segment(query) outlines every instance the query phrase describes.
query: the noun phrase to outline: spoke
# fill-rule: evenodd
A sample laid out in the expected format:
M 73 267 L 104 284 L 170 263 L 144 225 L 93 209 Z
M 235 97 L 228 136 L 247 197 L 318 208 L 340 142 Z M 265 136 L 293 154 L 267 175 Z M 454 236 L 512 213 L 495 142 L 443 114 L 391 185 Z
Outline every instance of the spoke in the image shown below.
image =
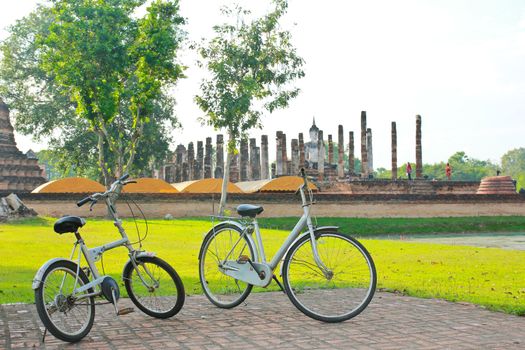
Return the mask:
M 352 318 L 352 313 L 364 302 L 368 303 L 367 299 L 372 283 L 370 266 L 366 256 L 362 252 L 351 240 L 337 234 L 323 234 L 317 241 L 317 251 L 321 260 L 330 270 L 333 274 L 330 278 L 326 278 L 315 262 L 313 251 L 310 240 L 306 240 L 292 252 L 292 259 L 287 263 L 286 282 L 292 291 L 291 297 L 297 301 L 300 308 L 306 310 L 312 314 L 330 318 L 348 315 Z
M 317 265 L 318 264 L 313 264 L 308 262 L 304 260 L 293 259 L 293 262 L 306 267 L 310 270 L 314 272 L 314 275 L 318 275 L 324 278 L 325 278 L 324 274 L 321 271 Z

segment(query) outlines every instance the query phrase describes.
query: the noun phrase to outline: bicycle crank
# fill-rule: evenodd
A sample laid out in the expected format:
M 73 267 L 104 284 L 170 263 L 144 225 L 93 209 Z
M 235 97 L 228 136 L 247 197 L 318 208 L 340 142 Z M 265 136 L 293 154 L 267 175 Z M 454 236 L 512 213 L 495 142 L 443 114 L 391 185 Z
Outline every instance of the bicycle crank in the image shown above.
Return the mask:
M 272 281 L 273 272 L 267 264 L 253 262 L 249 259 L 240 258 L 239 260 L 228 260 L 223 262 L 219 267 L 220 271 L 226 275 L 253 285 L 265 287 Z

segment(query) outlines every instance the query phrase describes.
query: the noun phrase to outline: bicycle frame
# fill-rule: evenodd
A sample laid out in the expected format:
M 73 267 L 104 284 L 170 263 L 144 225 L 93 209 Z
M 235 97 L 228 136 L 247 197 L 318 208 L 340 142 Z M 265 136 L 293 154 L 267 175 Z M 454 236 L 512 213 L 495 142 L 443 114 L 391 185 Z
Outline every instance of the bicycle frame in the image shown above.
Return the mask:
M 101 275 L 96 267 L 95 262 L 99 260 L 104 252 L 119 247 L 123 246 L 127 248 L 129 252 L 130 261 L 137 271 L 137 274 L 145 286 L 151 287 L 146 281 L 139 270 L 137 269 L 136 258 L 142 256 L 152 256 L 155 254 L 144 252 L 140 252 L 134 249 L 120 220 L 111 197 L 112 193 L 117 197 L 123 185 L 116 183 L 106 193 L 98 196 L 104 198 L 107 207 L 113 219 L 114 226 L 117 228 L 122 238 L 118 240 L 93 248 L 89 249 L 78 232 L 75 232 L 76 241 L 70 256 L 70 260 L 72 260 L 77 246 L 80 246 L 77 261 L 77 277 L 72 295 L 80 294 L 92 288 L 99 289 L 95 287 L 98 287 L 108 275 Z M 80 266 L 81 254 L 83 255 L 90 270 L 93 276 L 93 280 L 83 286 L 76 288 Z M 97 296 L 101 294 L 101 289 L 92 293 L 79 295 L 79 299 L 93 296 Z M 150 271 L 144 265 L 144 269 L 150 278 L 157 283 L 159 283 L 153 277 Z
M 308 232 L 303 233 L 311 236 L 310 240 L 315 261 L 325 276 L 329 276 L 333 273 L 323 263 L 318 253 L 315 235 L 315 231 L 310 214 L 310 210 L 313 203 L 311 191 L 309 190 L 306 183 L 299 188 L 301 194 L 303 214 L 294 227 L 279 249 L 272 258 L 270 262 L 267 262 L 259 226 L 256 218 L 252 219 L 250 224 L 253 226 L 256 237 L 255 248 L 258 254 L 255 263 L 261 267 L 267 266 L 271 271 L 275 270 L 289 249 L 295 241 L 301 237 L 300 233 L 307 226 Z M 228 265 L 225 269 L 225 273 L 234 277 L 238 277 L 242 280 L 242 276 L 248 274 L 254 274 L 251 272 L 247 272 L 246 269 L 241 270 L 230 261 Z M 237 245 L 245 236 L 249 232 L 248 227 L 244 226 L 243 231 L 239 238 L 225 258 L 226 261 Z M 271 281 L 271 276 L 265 276 L 260 283 L 253 283 L 258 285 L 265 286 Z M 308 202 L 306 198 L 305 189 L 309 191 L 310 197 Z M 255 281 L 260 282 L 255 279 L 251 279 L 251 282 Z

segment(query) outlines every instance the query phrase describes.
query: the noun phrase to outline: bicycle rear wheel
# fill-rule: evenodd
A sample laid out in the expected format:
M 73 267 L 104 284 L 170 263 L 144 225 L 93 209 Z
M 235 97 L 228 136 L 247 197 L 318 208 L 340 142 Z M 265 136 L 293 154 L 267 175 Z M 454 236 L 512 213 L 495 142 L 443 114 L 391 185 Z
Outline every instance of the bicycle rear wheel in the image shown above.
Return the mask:
M 331 271 L 324 273 L 315 262 L 309 234 L 301 238 L 290 248 L 283 265 L 283 278 L 285 290 L 293 304 L 306 315 L 315 319 L 326 322 L 341 322 L 354 317 L 364 310 L 371 300 L 374 294 L 376 286 L 376 271 L 372 258 L 365 248 L 356 240 L 346 235 L 336 232 L 322 232 L 316 236 L 317 248 L 319 256 L 324 265 Z
M 245 236 L 241 238 L 242 231 L 233 225 L 223 225 L 212 230 L 203 241 L 199 257 L 199 274 L 200 280 L 204 293 L 213 304 L 222 308 L 232 308 L 238 305 L 247 298 L 253 287 L 252 285 L 233 278 L 221 272 L 219 268 L 224 261 L 229 260 L 236 260 L 242 255 L 247 255 L 253 262 L 254 256 L 254 249 L 248 240 Z
M 173 267 L 163 260 L 157 257 L 140 257 L 136 259 L 136 269 L 130 261 L 124 268 L 123 277 L 126 290 L 133 303 L 142 311 L 150 316 L 158 318 L 168 318 L 173 316 L 181 310 L 185 300 L 185 293 L 183 283 Z
M 73 294 L 74 289 L 89 283 L 89 279 L 81 269 L 77 276 L 77 264 L 71 261 L 59 260 L 50 265 L 44 273 L 40 285 L 35 291 L 35 302 L 37 311 L 40 318 L 45 327 L 58 339 L 68 342 L 75 342 L 79 341 L 89 333 L 93 325 L 95 314 L 95 307 L 94 296 L 84 296 L 94 292 L 91 288 L 79 294 Z

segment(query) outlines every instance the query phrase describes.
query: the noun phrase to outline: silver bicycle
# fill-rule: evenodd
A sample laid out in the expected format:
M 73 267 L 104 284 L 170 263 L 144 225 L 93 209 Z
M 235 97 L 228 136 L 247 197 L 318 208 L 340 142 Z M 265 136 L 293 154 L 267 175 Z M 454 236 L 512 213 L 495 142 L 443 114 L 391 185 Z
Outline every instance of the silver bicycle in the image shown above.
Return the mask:
M 140 242 L 144 239 L 139 237 L 139 249 L 134 249 L 117 214 L 115 203 L 124 185 L 136 181 L 126 181 L 128 175 L 126 174 L 111 185 L 110 189 L 103 193 L 96 193 L 78 202 L 78 207 L 91 202 L 90 210 L 99 200 L 104 200 L 118 230 L 122 238 L 118 240 L 89 250 L 78 231 L 87 222 L 83 219 L 75 216 L 67 216 L 60 219 L 54 224 L 54 231 L 60 234 L 74 232 L 76 240 L 69 259 L 55 258 L 48 261 L 39 269 L 34 278 L 32 286 L 35 292 L 35 301 L 38 314 L 46 329 L 57 338 L 69 342 L 77 342 L 87 335 L 92 327 L 95 315 L 95 298 L 102 297 L 109 303 L 113 304 L 117 316 L 133 312 L 133 308 L 118 308 L 120 293 L 118 283 L 110 276 L 100 274 L 94 262 L 101 260 L 103 252 L 122 246 L 128 249 L 129 260 L 124 266 L 122 278 L 128 295 L 134 304 L 144 313 L 157 318 L 168 318 L 178 313 L 184 304 L 185 296 L 183 284 L 176 271 L 169 264 L 152 253 L 141 250 Z M 81 258 L 83 254 L 86 266 L 81 268 Z M 76 261 L 72 260 L 79 246 Z
M 310 208 L 314 204 L 312 191 L 308 187 L 307 178 L 303 168 L 301 172 L 304 182 L 298 190 L 301 195 L 304 213 L 271 261 L 267 262 L 256 216 L 264 210 L 261 206 L 244 204 L 237 207 L 237 212 L 244 219 L 240 221 L 231 218 L 216 225 L 205 236 L 199 254 L 199 278 L 205 294 L 212 303 L 221 308 L 233 308 L 245 300 L 254 286 L 267 287 L 273 279 L 285 292 L 293 304 L 306 315 L 315 319 L 326 322 L 341 322 L 356 316 L 365 309 L 373 297 L 376 286 L 376 271 L 374 263 L 368 251 L 355 239 L 346 234 L 339 232 L 337 226 L 315 227 L 310 216 Z M 284 288 L 275 275 L 275 270 L 281 262 L 280 274 L 283 280 Z

